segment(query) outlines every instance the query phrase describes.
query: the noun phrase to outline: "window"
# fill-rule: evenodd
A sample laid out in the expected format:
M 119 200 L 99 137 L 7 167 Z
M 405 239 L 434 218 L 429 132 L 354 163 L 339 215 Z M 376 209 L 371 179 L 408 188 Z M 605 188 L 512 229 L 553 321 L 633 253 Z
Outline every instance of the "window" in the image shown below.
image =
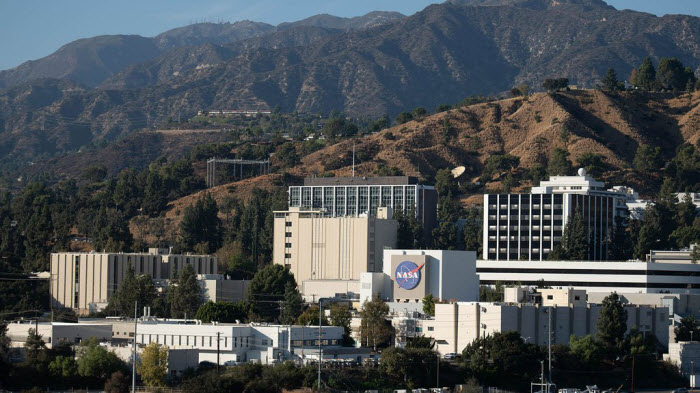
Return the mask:
M 429 331 L 434 331 L 434 327 L 432 326 L 428 326 L 427 329 Z
M 285 221 L 285 225 L 286 227 L 290 227 L 292 226 L 292 222 L 287 221 L 286 223 Z
M 575 300 L 577 301 L 580 300 L 580 296 L 575 296 L 574 299 Z
M 547 295 L 547 299 L 549 300 L 553 300 L 553 295 Z
M 214 272 L 214 262 L 213 258 L 211 259 L 210 260 L 209 272 L 213 274 Z
M 285 258 L 287 258 L 287 259 L 292 257 L 290 253 L 285 253 Z
M 285 237 L 292 237 L 292 233 L 290 232 L 286 232 L 285 235 Z
M 285 248 L 291 248 L 292 246 L 292 244 L 290 243 L 285 243 Z

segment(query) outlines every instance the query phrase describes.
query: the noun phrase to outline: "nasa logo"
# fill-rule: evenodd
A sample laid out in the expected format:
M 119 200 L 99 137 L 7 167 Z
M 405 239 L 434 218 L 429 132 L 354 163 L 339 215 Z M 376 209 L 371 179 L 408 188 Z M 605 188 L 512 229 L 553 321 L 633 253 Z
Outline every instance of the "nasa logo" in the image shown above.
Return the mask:
M 413 262 L 405 261 L 400 263 L 397 267 L 395 271 L 395 281 L 399 287 L 407 290 L 411 290 L 415 288 L 420 282 L 421 278 L 421 270 L 423 265 L 418 266 Z

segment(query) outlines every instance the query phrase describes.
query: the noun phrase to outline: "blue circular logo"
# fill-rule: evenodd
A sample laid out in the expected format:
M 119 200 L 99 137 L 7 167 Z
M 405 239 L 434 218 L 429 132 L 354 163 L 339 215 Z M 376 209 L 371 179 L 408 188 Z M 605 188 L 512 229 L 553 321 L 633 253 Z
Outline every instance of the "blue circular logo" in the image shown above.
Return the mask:
M 399 287 L 407 290 L 411 290 L 415 288 L 420 282 L 421 278 L 421 269 L 423 265 L 418 266 L 413 262 L 405 261 L 400 263 L 397 267 L 395 271 L 395 281 Z

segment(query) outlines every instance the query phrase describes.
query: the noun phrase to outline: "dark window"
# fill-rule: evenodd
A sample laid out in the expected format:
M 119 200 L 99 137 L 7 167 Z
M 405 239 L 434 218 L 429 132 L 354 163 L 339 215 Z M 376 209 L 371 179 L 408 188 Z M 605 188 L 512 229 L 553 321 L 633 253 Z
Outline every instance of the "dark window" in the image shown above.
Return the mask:
M 291 258 L 291 254 L 287 253 L 285 254 L 285 258 Z
M 285 243 L 285 247 L 287 248 L 291 248 L 292 246 L 292 244 L 290 243 Z
M 291 227 L 292 226 L 292 222 L 285 222 L 285 226 L 287 227 Z
M 547 299 L 549 300 L 553 300 L 553 295 L 547 295 Z
M 292 237 L 292 233 L 288 232 L 286 232 L 285 235 L 285 237 Z

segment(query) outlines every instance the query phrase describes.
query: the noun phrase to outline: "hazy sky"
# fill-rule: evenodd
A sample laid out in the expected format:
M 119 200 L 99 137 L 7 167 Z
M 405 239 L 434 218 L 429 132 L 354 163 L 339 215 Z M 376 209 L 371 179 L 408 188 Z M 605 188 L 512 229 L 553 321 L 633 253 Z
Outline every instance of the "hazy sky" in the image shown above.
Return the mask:
M 140 0 L 118 0 L 114 1 L 92 0 L 0 0 L 0 70 L 13 67 L 27 60 L 40 58 L 49 54 L 64 44 L 76 39 L 105 34 L 137 34 L 145 36 L 152 36 L 169 29 L 200 21 L 234 21 L 247 19 L 275 24 L 286 21 L 295 21 L 315 14 L 324 13 L 347 17 L 361 15 L 374 10 L 386 10 L 397 11 L 410 15 L 437 1 L 423 0 Z M 627 8 L 658 14 L 688 14 L 700 16 L 700 0 L 609 0 L 608 3 L 619 9 Z

